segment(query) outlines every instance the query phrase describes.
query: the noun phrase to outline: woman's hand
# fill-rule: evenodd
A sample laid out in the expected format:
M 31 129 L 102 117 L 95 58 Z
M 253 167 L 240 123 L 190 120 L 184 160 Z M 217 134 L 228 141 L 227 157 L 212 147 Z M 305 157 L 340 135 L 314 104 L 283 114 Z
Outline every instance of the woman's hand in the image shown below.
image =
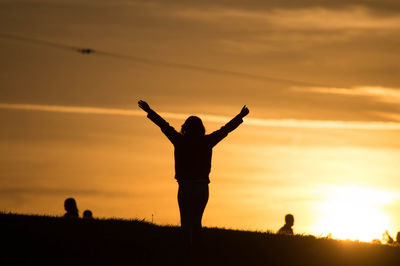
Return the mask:
M 147 112 L 151 111 L 151 109 L 147 102 L 140 100 L 138 102 L 138 106 L 146 112 L 149 113 Z
M 243 117 L 244 117 L 249 114 L 249 110 L 246 105 L 244 105 L 240 113 L 240 116 Z

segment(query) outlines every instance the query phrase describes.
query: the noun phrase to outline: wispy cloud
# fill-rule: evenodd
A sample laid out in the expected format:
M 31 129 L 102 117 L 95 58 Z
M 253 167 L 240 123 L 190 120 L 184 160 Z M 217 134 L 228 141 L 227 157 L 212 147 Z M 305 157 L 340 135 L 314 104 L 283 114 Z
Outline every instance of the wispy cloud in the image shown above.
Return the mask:
M 342 88 L 335 88 L 313 87 L 296 87 L 292 90 L 299 91 L 303 91 L 315 93 L 328 94 L 344 95 L 353 96 L 360 96 L 371 97 L 379 101 L 391 103 L 400 103 L 400 90 L 391 88 L 379 87 L 364 87 Z
M 288 119 L 270 119 L 246 118 L 245 123 L 252 126 L 273 127 L 304 128 L 319 128 L 334 129 L 332 128 L 347 129 L 374 130 L 400 130 L 400 123 L 396 122 L 368 121 L 370 122 L 358 121 L 348 121 L 326 120 L 310 120 Z M 38 105 L 30 104 L 16 104 L 0 103 L 0 109 L 8 109 L 34 111 L 39 111 L 65 113 L 95 114 L 100 115 L 111 115 L 134 116 L 145 116 L 144 112 L 140 110 L 108 108 L 102 108 L 79 106 Z M 206 114 L 196 114 L 204 119 L 204 121 L 213 122 L 224 123 L 230 120 L 231 117 Z M 192 114 L 165 112 L 160 112 L 160 114 L 167 119 L 174 119 L 183 120 Z
M 400 123 L 400 114 L 398 113 L 382 112 L 373 112 L 383 118 L 392 120 L 393 121 L 399 121 Z
M 214 22 L 226 21 L 224 23 L 233 22 L 239 23 L 244 20 L 254 23 L 260 27 L 264 26 L 272 26 L 287 30 L 300 29 L 309 31 L 317 29 L 322 30 L 355 29 L 398 29 L 400 26 L 400 17 L 380 17 L 372 16 L 368 9 L 360 7 L 356 7 L 337 10 L 317 7 L 307 8 L 291 10 L 289 9 L 275 8 L 271 10 L 254 11 L 234 9 L 224 9 L 204 10 L 194 9 L 178 10 L 174 15 L 187 19 Z
M 134 196 L 134 193 L 130 191 L 119 191 L 95 189 L 72 189 L 55 187 L 51 188 L 41 187 L 8 187 L 6 188 L 0 188 L 0 194 L 9 197 L 11 194 L 12 196 L 19 195 L 32 195 L 30 194 L 37 195 L 39 194 L 44 195 L 54 195 L 56 196 L 65 195 L 94 196 L 115 197 L 130 197 Z
M 116 115 L 139 116 L 144 115 L 143 111 L 137 110 L 122 109 L 106 108 L 89 107 L 77 106 L 71 106 L 49 105 L 22 104 L 14 104 L 0 103 L 0 109 L 15 109 L 19 110 L 42 111 L 50 112 L 69 113 L 93 114 Z

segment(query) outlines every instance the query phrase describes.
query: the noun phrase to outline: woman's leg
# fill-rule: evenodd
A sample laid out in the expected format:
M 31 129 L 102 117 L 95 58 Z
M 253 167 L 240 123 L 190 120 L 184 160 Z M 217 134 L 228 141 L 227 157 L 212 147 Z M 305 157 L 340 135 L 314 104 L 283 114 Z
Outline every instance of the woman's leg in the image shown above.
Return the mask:
M 182 232 L 183 242 L 185 252 L 188 253 L 192 250 L 192 224 L 193 216 L 192 197 L 190 189 L 186 186 L 180 183 L 178 191 L 178 202 L 180 213 L 181 228 Z
M 203 245 L 202 232 L 201 234 L 202 228 L 202 217 L 209 198 L 209 191 L 208 184 L 200 184 L 197 190 L 195 202 L 193 211 L 192 222 L 193 225 L 192 238 L 193 245 L 195 249 L 201 249 L 202 243 Z
M 185 251 L 189 253 L 193 248 L 197 249 L 201 247 L 202 241 L 201 233 L 202 225 L 202 218 L 209 196 L 208 184 L 200 183 L 201 184 L 193 183 L 187 183 L 185 184 L 180 184 L 178 192 L 178 201 L 180 212 L 181 222 L 181 226 Z

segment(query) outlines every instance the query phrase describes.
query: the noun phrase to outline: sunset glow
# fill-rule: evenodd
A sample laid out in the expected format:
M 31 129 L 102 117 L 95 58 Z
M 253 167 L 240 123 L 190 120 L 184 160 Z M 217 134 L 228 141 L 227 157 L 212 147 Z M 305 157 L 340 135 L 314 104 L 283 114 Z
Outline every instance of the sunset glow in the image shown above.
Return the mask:
M 283 224 L 286 213 L 294 214 L 294 233 L 367 241 L 381 238 L 386 229 L 394 236 L 400 229 L 400 63 L 398 56 L 400 37 L 400 2 L 353 1 L 230 1 L 90 0 L 18 1 L 0 0 L 0 211 L 37 214 L 64 215 L 63 201 L 69 197 L 75 197 L 80 214 L 86 209 L 92 210 L 95 217 L 139 218 L 159 224 L 179 225 L 180 219 L 177 198 L 178 184 L 174 178 L 174 147 L 138 106 L 138 100 L 144 100 L 179 132 L 187 116 L 196 115 L 202 119 L 207 134 L 221 128 L 246 105 L 250 111 L 241 125 L 213 148 L 210 178 L 210 196 L 203 218 L 203 226 L 276 232 Z
M 321 235 L 325 236 L 329 235 L 334 238 L 365 241 L 369 241 L 382 238 L 382 233 L 386 230 L 392 230 L 392 218 L 385 212 L 384 207 L 392 203 L 396 198 L 391 193 L 377 190 L 375 189 L 356 186 L 330 186 L 332 187 L 322 188 L 326 193 L 326 198 L 317 204 L 316 212 L 320 217 L 316 219 L 316 223 L 313 229 Z

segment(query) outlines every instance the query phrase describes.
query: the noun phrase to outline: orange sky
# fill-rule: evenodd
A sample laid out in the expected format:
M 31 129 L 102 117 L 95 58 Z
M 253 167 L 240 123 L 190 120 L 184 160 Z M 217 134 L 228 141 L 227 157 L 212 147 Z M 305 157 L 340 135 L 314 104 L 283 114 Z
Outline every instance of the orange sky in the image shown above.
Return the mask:
M 400 4 L 395 1 L 339 1 L 301 1 L 282 1 L 271 3 L 260 1 L 169 1 L 168 5 L 161 1 L 42 1 L 0 1 L 0 32 L 69 45 L 164 61 L 289 80 L 285 82 L 193 70 L 119 59 L 94 54 L 84 55 L 63 49 L 0 37 L 0 148 L 0 209 L 8 211 L 62 215 L 63 200 L 70 196 L 77 198 L 79 210 L 91 209 L 96 216 L 151 219 L 152 213 L 156 223 L 177 224 L 179 220 L 176 198 L 177 185 L 173 178 L 173 149 L 158 129 L 143 116 L 138 115 L 137 100 L 145 99 L 158 111 L 166 113 L 172 125 L 178 129 L 183 122 L 182 114 L 201 114 L 208 132 L 218 129 L 225 121 L 239 112 L 242 105 L 247 104 L 252 112 L 241 127 L 215 148 L 211 175 L 210 198 L 204 217 L 204 225 L 263 230 L 277 230 L 282 224 L 284 215 L 289 212 L 295 215 L 295 231 L 300 233 L 327 234 L 330 230 L 320 225 L 328 220 L 336 220 L 331 226 L 333 235 L 341 223 L 327 214 L 326 208 L 337 209 L 335 215 L 352 221 L 380 215 L 383 219 L 370 224 L 378 230 L 400 231 L 399 201 L 400 115 L 400 90 L 398 50 L 400 27 Z M 365 210 L 354 217 L 340 205 L 342 196 L 353 202 L 348 206 Z M 110 115 L 110 109 L 130 110 L 129 116 L 116 112 Z M 341 238 L 352 232 L 338 231 L 336 235 Z M 362 198 L 380 198 L 366 204 Z M 77 111 L 98 108 L 102 112 Z M 346 193 L 359 195 L 358 199 L 349 197 Z M 44 110 L 51 105 L 58 110 Z M 30 108 L 15 109 L 22 104 Z

